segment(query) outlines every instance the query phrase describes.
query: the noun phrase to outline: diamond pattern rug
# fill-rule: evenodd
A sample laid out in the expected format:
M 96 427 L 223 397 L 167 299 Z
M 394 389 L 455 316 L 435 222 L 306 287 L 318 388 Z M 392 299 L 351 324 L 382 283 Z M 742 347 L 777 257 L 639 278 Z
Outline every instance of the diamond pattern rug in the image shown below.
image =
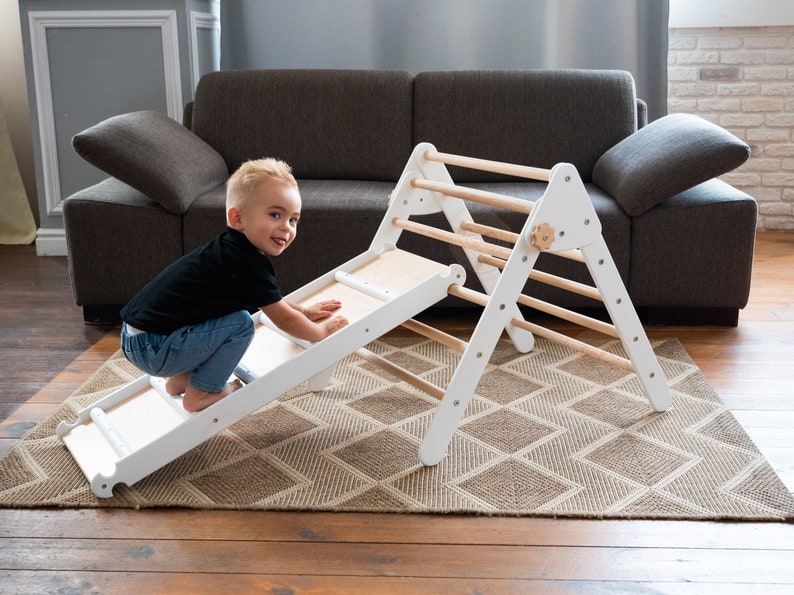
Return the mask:
M 660 340 L 653 345 L 673 392 L 673 406 L 664 414 L 652 411 L 634 375 L 539 337 L 532 352 L 518 355 L 507 341 L 499 344 L 444 458 L 436 467 L 423 467 L 416 452 L 435 411 L 437 401 L 354 356 L 344 359 L 326 390 L 314 394 L 302 385 L 129 488 L 119 484 L 112 499 L 98 499 L 66 449 L 53 435 L 60 419 L 73 420 L 77 411 L 139 374 L 117 353 L 50 418 L 32 430 L 0 462 L 0 507 L 179 507 L 233 509 L 462 513 L 610 518 L 794 520 L 794 500 L 676 339 Z M 460 356 L 437 343 L 422 339 L 380 339 L 368 348 L 440 387 L 448 383 Z M 618 341 L 606 341 L 599 346 L 625 356 Z

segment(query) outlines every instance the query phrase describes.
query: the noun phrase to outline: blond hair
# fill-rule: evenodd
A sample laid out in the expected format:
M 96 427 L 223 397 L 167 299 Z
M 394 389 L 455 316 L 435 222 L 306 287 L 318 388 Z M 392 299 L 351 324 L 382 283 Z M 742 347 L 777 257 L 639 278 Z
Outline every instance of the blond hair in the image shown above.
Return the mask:
M 227 181 L 226 196 L 226 211 L 233 207 L 243 210 L 254 194 L 254 190 L 266 183 L 275 183 L 297 188 L 298 184 L 292 172 L 292 168 L 285 162 L 274 158 L 263 158 L 244 162 Z

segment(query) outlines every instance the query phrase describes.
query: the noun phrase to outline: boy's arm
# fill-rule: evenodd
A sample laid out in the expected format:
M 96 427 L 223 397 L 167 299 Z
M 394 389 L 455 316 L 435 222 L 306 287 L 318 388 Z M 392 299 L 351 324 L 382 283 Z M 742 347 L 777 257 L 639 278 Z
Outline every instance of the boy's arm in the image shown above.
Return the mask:
M 265 315 L 281 330 L 297 338 L 314 342 L 322 340 L 334 332 L 348 325 L 347 319 L 341 316 L 327 318 L 319 323 L 311 320 L 301 311 L 304 309 L 298 309 L 283 299 L 275 303 L 260 308 Z

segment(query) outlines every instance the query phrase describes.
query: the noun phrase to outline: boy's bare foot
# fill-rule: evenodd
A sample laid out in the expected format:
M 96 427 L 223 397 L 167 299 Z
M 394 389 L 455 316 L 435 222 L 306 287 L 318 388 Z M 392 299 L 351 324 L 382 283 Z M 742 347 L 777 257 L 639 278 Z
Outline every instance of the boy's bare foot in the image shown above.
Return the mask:
M 189 412 L 197 412 L 202 410 L 217 402 L 242 387 L 242 382 L 236 379 L 224 387 L 221 392 L 215 393 L 200 391 L 189 385 L 185 391 L 182 404 L 185 410 Z
M 186 391 L 189 384 L 190 373 L 184 373 L 168 378 L 165 383 L 165 387 L 168 394 L 173 396 L 182 394 Z

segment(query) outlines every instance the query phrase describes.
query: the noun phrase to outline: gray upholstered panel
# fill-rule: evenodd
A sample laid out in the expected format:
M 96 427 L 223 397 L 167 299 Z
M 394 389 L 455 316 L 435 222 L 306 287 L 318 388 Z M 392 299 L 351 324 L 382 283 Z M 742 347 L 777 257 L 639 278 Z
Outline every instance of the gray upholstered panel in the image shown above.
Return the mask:
M 138 191 L 114 178 L 110 178 L 74 194 L 63 202 L 63 211 L 71 277 L 77 305 L 115 305 L 124 304 L 163 268 L 182 255 L 182 217 L 171 213 Z
M 302 201 L 302 211 L 296 240 L 284 254 L 273 260 L 280 288 L 286 293 L 294 290 L 365 251 L 369 246 L 388 206 L 387 198 L 395 183 L 387 182 L 324 180 L 298 180 Z M 207 241 L 225 228 L 224 199 L 223 186 L 197 198 L 184 216 L 184 234 L 186 251 Z
M 751 197 L 715 178 L 677 195 L 632 219 L 632 244 L 630 276 L 630 292 L 635 306 L 704 307 L 745 307 L 749 295 L 757 213 L 757 204 Z
M 633 79 L 629 73 L 621 71 L 484 71 L 426 72 L 416 75 L 414 85 L 414 142 L 432 142 L 440 151 L 513 163 L 549 168 L 559 162 L 574 163 L 584 181 L 589 181 L 594 164 L 605 151 L 637 129 L 637 107 Z M 505 180 L 492 174 L 456 169 L 452 174 L 457 182 Z
M 409 73 L 393 71 L 272 70 L 215 72 L 204 76 L 198 85 L 192 111 L 192 130 L 217 150 L 225 159 L 230 171 L 234 171 L 245 160 L 263 157 L 277 157 L 289 163 L 298 179 L 344 179 L 397 181 L 412 148 L 411 137 L 413 79 Z

